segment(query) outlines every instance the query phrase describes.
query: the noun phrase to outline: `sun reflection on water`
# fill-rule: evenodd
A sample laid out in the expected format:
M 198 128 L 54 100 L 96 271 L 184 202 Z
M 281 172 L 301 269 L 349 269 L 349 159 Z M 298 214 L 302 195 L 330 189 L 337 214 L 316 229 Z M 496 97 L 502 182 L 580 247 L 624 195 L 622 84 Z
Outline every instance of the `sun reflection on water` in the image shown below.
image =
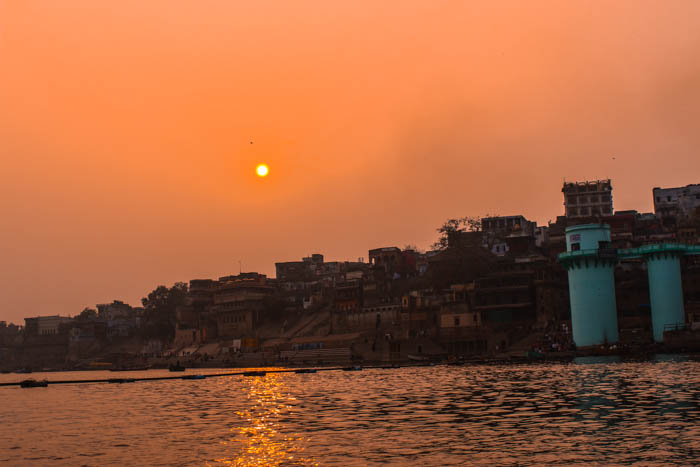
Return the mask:
M 300 435 L 281 432 L 280 418 L 292 416 L 292 407 L 286 403 L 292 399 L 280 374 L 269 374 L 263 377 L 251 377 L 237 380 L 241 391 L 246 394 L 248 403 L 245 410 L 235 412 L 241 424 L 231 429 L 232 439 L 222 442 L 229 457 L 214 459 L 216 464 L 239 466 L 278 466 L 319 465 L 313 459 L 303 455 L 307 439 Z

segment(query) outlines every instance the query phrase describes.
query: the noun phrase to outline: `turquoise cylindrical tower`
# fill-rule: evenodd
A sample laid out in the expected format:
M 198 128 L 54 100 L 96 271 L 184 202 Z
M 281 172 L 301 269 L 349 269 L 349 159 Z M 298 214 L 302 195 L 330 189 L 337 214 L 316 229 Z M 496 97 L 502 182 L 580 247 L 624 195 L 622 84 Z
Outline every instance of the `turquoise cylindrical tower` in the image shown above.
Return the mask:
M 685 319 L 680 264 L 681 246 L 675 250 L 673 245 L 655 245 L 653 249 L 644 255 L 647 259 L 653 333 L 655 342 L 663 342 L 663 334 L 666 326 L 672 327 L 685 324 Z
M 609 249 L 610 239 L 610 226 L 603 224 L 586 224 L 566 228 L 567 253 L 560 254 L 559 259 L 568 271 L 571 311 L 573 339 L 575 344 L 580 347 L 614 343 L 618 341 L 618 331 L 614 276 L 614 269 L 617 262 L 615 251 Z

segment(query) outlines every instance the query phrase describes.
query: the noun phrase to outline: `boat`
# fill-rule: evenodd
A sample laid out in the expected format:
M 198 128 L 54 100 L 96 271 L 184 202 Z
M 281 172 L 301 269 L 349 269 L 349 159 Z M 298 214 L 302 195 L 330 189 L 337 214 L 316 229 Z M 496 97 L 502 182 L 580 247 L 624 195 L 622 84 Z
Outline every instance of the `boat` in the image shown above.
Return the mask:
M 206 378 L 206 376 L 205 375 L 197 374 L 192 374 L 188 375 L 185 375 L 181 377 L 181 379 L 186 380 L 201 380 Z
M 126 383 L 132 383 L 136 381 L 132 378 L 112 378 L 108 380 L 108 383 L 119 383 L 117 384 Z
M 545 357 L 545 355 L 539 351 L 531 350 L 526 353 L 526 357 L 530 359 L 541 359 Z
M 400 368 L 400 365 L 396 364 L 390 364 L 392 365 L 387 365 L 380 367 L 383 369 L 396 369 Z
M 343 367 L 342 370 L 345 371 L 362 371 L 362 367 L 360 366 L 351 366 L 349 367 Z
M 122 367 L 110 368 L 109 371 L 113 372 L 134 371 L 144 371 L 150 369 L 150 367 L 148 366 L 144 366 L 140 367 Z
M 169 371 L 172 372 L 184 372 L 186 368 L 178 363 L 179 364 L 171 364 L 169 367 Z
M 48 385 L 48 381 L 44 379 L 39 381 L 32 379 L 28 379 L 21 382 L 20 383 L 20 387 L 24 388 L 43 387 L 47 387 Z
M 264 371 L 248 371 L 250 372 L 245 372 L 244 371 L 243 376 L 249 377 L 253 377 L 266 376 L 266 372 Z
M 315 369 L 310 369 L 306 368 L 308 369 L 298 369 L 294 371 L 297 374 L 304 374 L 315 373 L 318 371 Z
M 410 354 L 406 357 L 410 360 L 415 361 L 419 361 L 424 362 L 429 360 L 429 357 L 424 356 L 410 355 Z
M 21 368 L 23 369 L 19 369 L 15 370 L 15 373 L 18 374 L 28 374 L 32 373 L 32 370 L 29 368 Z

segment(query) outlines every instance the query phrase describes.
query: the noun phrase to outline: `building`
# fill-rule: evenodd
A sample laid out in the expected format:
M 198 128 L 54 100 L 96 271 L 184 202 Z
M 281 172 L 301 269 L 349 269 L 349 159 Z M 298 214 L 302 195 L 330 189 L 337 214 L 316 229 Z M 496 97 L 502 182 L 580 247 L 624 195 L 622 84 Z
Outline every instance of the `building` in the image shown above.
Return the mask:
M 71 322 L 72 318 L 68 317 L 64 317 L 57 315 L 53 315 L 51 316 L 43 316 L 31 318 L 25 318 L 25 334 L 28 336 L 50 336 L 59 334 L 61 325 L 67 324 Z
M 684 187 L 670 188 L 653 188 L 654 208 L 655 214 L 666 225 L 671 224 L 675 224 L 675 219 L 679 217 L 690 217 L 697 214 L 700 206 L 700 184 L 692 184 Z
M 102 304 L 97 304 L 96 306 L 98 313 L 98 319 L 107 322 L 121 318 L 130 318 L 134 313 L 134 308 L 123 302 L 115 299 L 112 303 Z
M 139 307 L 131 307 L 130 305 L 116 299 L 112 303 L 102 304 L 97 304 L 97 319 L 101 322 L 106 323 L 109 337 L 125 337 L 132 336 L 141 325 L 141 318 L 143 314 L 143 308 Z
M 503 216 L 483 218 L 481 220 L 483 246 L 497 256 L 504 256 L 508 254 L 521 254 L 535 246 L 535 235 L 537 228 L 536 223 L 528 220 L 523 215 L 515 215 L 513 216 Z
M 258 273 L 244 273 L 234 276 L 228 276 L 219 278 L 217 290 L 214 294 L 212 312 L 216 320 L 219 338 L 250 338 L 254 336 L 260 318 L 260 314 L 264 308 L 264 300 L 274 294 L 274 288 L 268 285 L 266 276 Z
M 549 243 L 549 230 L 548 226 L 538 226 L 535 229 L 534 237 L 535 235 L 535 243 L 537 247 L 541 248 Z
M 176 345 L 188 345 L 206 343 L 209 339 L 217 336 L 217 324 L 212 312 L 214 294 L 219 286 L 218 282 L 210 279 L 191 279 L 185 304 L 176 308 L 176 320 L 175 341 Z
M 520 236 L 534 236 L 536 227 L 536 223 L 528 220 L 522 215 L 516 215 L 512 216 L 504 216 L 481 218 L 482 231 L 486 234 L 493 234 L 503 236 L 509 236 L 513 235 Z
M 324 262 L 324 256 L 321 254 L 312 254 L 311 256 L 302 258 L 302 261 L 297 261 L 281 262 L 275 263 L 277 280 L 281 283 L 298 282 L 304 282 L 309 280 L 313 277 L 317 275 L 317 271 L 321 269 Z
M 533 275 L 532 271 L 502 270 L 480 278 L 475 281 L 474 300 L 474 311 L 480 314 L 481 319 L 484 323 L 494 327 L 503 326 L 508 326 L 524 322 L 534 323 L 536 319 L 536 314 L 533 281 Z
M 383 269 L 385 273 L 390 274 L 397 272 L 401 265 L 402 261 L 402 251 L 397 247 L 383 247 L 369 250 L 369 260 L 372 267 L 376 269 Z
M 569 218 L 612 215 L 613 211 L 612 188 L 610 179 L 605 180 L 601 180 L 578 182 L 564 182 L 562 190 L 564 195 L 565 215 Z

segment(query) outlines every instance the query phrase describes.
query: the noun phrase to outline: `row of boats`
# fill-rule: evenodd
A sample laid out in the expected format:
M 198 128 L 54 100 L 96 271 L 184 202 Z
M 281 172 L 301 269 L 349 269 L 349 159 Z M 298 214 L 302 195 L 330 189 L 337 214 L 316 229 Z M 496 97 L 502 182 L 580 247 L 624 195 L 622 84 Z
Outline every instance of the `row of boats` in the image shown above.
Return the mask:
M 26 388 L 41 387 L 47 387 L 49 383 L 46 379 L 42 380 L 27 379 L 20 383 L 20 387 Z M 111 378 L 103 381 L 110 383 L 134 383 L 138 378 Z M 251 377 L 266 377 L 267 371 L 256 370 L 244 372 L 242 376 Z M 207 375 L 195 374 L 184 375 L 179 379 L 188 380 L 201 380 L 207 378 Z M 293 371 L 297 374 L 310 374 L 317 373 L 319 369 L 311 368 L 300 368 Z M 342 371 L 362 371 L 364 367 L 357 365 L 344 367 L 343 366 Z M 178 364 L 176 365 L 171 365 L 169 370 L 175 372 L 180 372 L 185 371 L 185 367 Z M 394 364 L 392 365 L 380 367 L 387 370 L 401 367 L 399 365 Z M 130 371 L 125 369 L 115 371 Z

